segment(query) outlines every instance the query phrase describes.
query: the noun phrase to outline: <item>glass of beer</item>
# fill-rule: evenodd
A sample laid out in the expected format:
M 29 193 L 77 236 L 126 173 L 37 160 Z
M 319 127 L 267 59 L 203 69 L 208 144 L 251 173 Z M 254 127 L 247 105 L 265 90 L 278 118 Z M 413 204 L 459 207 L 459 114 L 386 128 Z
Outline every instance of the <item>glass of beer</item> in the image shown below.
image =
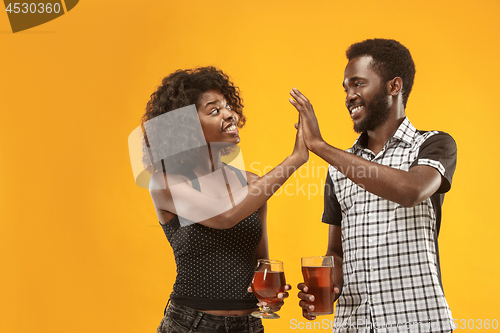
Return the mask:
M 269 308 L 270 305 L 279 301 L 278 295 L 280 292 L 284 292 L 286 282 L 285 280 L 282 262 L 277 260 L 259 259 L 254 274 L 251 285 L 252 290 L 254 294 L 260 302 L 266 302 L 267 306 L 263 306 L 260 310 L 252 312 L 252 316 L 259 318 L 270 319 L 276 319 L 281 317 Z
M 304 257 L 301 259 L 302 265 L 302 272 L 305 284 L 308 288 L 308 294 L 314 295 L 315 299 L 313 302 L 306 302 L 309 304 L 314 305 L 314 311 L 308 313 L 308 315 L 315 316 L 333 314 L 334 289 L 333 278 L 334 260 L 333 256 L 318 256 L 316 257 Z

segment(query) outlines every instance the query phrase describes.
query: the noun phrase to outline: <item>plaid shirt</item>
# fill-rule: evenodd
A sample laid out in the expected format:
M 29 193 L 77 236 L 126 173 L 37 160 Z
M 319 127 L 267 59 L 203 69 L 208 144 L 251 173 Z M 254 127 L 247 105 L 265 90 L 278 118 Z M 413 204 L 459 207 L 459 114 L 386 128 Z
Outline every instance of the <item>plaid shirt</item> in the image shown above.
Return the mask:
M 441 217 L 441 206 L 445 192 L 449 191 L 456 162 L 456 144 L 449 134 L 436 131 L 422 132 L 415 129 L 406 117 L 395 133 L 388 141 L 381 152 L 376 155 L 366 148 L 366 134 L 360 135 L 349 152 L 376 163 L 407 171 L 415 165 L 426 165 L 437 169 L 442 176 L 442 185 L 434 195 L 414 207 L 408 208 L 370 193 L 354 183 L 330 165 L 325 190 L 325 207 L 322 222 L 342 226 L 343 265 L 344 286 L 336 307 L 334 326 L 334 332 L 369 332 L 371 327 L 377 332 L 451 332 L 453 323 L 451 312 L 445 298 L 441 284 L 437 243 Z M 358 175 L 375 176 L 376 169 L 363 170 L 354 168 L 343 173 L 354 172 Z

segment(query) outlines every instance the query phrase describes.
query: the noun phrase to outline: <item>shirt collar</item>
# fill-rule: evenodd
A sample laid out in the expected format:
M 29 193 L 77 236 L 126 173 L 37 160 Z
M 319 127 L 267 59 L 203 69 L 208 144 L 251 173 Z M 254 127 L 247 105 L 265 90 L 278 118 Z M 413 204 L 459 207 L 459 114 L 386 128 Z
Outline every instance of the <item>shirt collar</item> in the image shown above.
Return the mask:
M 392 137 L 392 140 L 398 140 L 403 142 L 407 144 L 407 145 L 411 145 L 417 131 L 416 129 L 411 123 L 407 117 L 405 117 L 403 121 L 396 131 Z
M 406 116 L 403 121 L 393 135 L 388 141 L 388 143 L 395 141 L 400 141 L 405 143 L 410 146 L 417 131 Z M 367 147 L 367 143 L 368 137 L 366 132 L 362 132 L 358 137 L 352 146 L 352 150 L 363 149 Z

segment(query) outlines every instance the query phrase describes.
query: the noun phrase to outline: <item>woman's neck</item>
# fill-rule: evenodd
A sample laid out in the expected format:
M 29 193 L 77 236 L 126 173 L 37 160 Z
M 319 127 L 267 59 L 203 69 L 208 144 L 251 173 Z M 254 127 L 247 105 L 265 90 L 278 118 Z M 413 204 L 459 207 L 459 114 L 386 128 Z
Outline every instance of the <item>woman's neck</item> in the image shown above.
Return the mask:
M 211 173 L 219 169 L 223 166 L 221 159 L 221 149 L 212 144 L 207 143 L 207 149 L 203 149 L 200 151 L 201 159 L 197 166 L 192 170 L 196 173 L 202 175 Z

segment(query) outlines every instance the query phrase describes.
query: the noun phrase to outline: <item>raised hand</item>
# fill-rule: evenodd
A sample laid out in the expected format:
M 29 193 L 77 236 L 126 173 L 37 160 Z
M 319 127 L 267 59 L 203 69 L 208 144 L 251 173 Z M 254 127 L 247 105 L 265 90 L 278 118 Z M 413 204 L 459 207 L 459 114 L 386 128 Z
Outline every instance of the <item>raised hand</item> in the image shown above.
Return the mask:
M 309 156 L 309 152 L 304 140 L 303 134 L 302 123 L 299 116 L 299 123 L 294 125 L 297 130 L 294 149 L 292 155 L 298 156 L 305 164 L 308 160 Z
M 300 121 L 303 133 L 302 134 L 304 138 L 305 143 L 308 149 L 314 152 L 315 145 L 323 141 L 320 131 L 317 119 L 315 115 L 313 107 L 309 100 L 300 92 L 295 88 L 290 91 L 290 95 L 294 98 L 289 99 L 290 103 L 296 108 L 299 113 L 300 117 Z

